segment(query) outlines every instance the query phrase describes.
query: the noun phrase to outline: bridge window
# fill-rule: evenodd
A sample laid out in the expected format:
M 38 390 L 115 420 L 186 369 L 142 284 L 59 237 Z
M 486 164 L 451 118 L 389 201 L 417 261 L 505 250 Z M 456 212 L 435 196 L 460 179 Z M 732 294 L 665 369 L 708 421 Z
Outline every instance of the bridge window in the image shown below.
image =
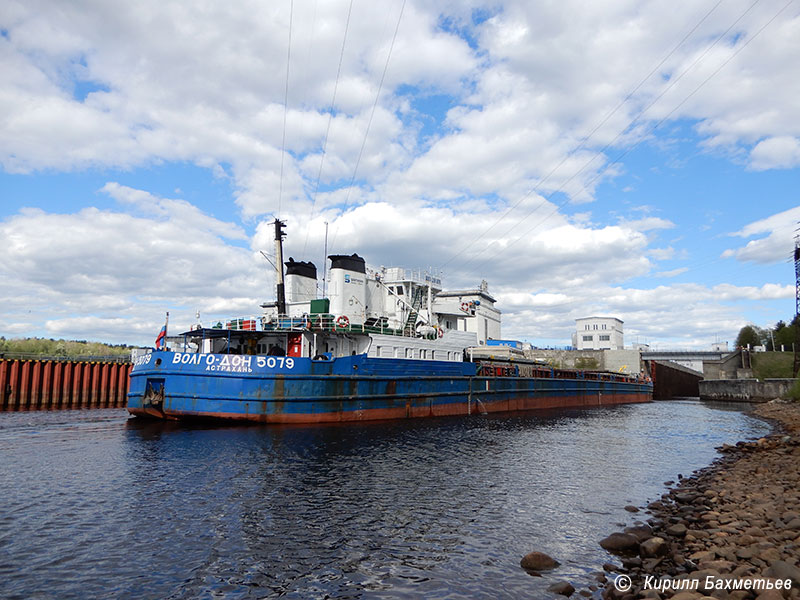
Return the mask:
M 600 335 L 599 337 L 599 341 L 610 341 L 610 335 Z
M 582 337 L 583 341 L 591 341 L 593 340 L 593 336 L 591 335 L 585 335 L 583 336 Z

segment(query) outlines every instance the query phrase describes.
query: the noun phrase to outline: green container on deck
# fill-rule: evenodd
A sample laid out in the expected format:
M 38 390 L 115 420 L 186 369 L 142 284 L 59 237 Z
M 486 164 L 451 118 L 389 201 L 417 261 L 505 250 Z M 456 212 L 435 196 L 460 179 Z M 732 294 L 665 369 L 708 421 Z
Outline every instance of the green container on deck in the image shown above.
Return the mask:
M 329 311 L 330 303 L 329 299 L 325 298 L 323 299 L 316 299 L 310 301 L 310 314 L 327 314 Z

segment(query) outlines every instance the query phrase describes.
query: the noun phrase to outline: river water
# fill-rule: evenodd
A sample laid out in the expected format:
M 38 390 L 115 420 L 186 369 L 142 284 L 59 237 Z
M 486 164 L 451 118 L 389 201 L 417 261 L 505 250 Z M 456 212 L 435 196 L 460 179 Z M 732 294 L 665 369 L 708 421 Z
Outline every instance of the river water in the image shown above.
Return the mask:
M 509 598 L 550 596 L 543 590 L 559 578 L 586 585 L 590 574 L 611 558 L 596 542 L 621 526 L 647 516 L 625 512 L 624 505 L 642 505 L 663 493 L 665 481 L 709 464 L 716 457 L 715 446 L 766 434 L 767 425 L 729 406 L 686 400 L 584 410 L 343 425 L 219 427 L 143 422 L 118 409 L 14 413 L 0 413 L 0 598 L 136 597 L 141 598 Z M 519 568 L 520 557 L 533 550 L 545 551 L 563 564 L 558 570 L 536 579 Z

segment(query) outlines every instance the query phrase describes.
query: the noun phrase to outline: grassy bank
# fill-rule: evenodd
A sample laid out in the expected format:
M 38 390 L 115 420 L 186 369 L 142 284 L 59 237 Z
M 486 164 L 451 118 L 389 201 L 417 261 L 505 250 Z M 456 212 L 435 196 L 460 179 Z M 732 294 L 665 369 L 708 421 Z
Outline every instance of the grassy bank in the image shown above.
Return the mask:
M 792 370 L 794 356 L 792 352 L 761 352 L 757 353 L 751 353 L 751 357 L 753 372 L 755 377 L 761 380 L 768 378 L 789 378 L 793 377 Z

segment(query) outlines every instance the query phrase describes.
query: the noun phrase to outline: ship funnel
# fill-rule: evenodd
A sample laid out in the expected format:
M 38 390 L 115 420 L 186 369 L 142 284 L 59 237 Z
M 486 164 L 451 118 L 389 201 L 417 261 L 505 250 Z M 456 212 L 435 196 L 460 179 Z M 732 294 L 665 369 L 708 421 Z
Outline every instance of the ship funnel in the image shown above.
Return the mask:
M 347 317 L 351 324 L 363 324 L 366 317 L 366 268 L 364 259 L 356 254 L 350 255 L 332 255 L 328 257 L 331 261 L 330 278 L 330 287 L 328 291 L 330 298 L 330 310 L 336 317 L 343 315 Z
M 316 298 L 317 273 L 316 266 L 311 262 L 295 261 L 291 256 L 288 261 L 284 263 L 286 267 L 286 289 L 287 301 L 290 303 L 307 302 Z

